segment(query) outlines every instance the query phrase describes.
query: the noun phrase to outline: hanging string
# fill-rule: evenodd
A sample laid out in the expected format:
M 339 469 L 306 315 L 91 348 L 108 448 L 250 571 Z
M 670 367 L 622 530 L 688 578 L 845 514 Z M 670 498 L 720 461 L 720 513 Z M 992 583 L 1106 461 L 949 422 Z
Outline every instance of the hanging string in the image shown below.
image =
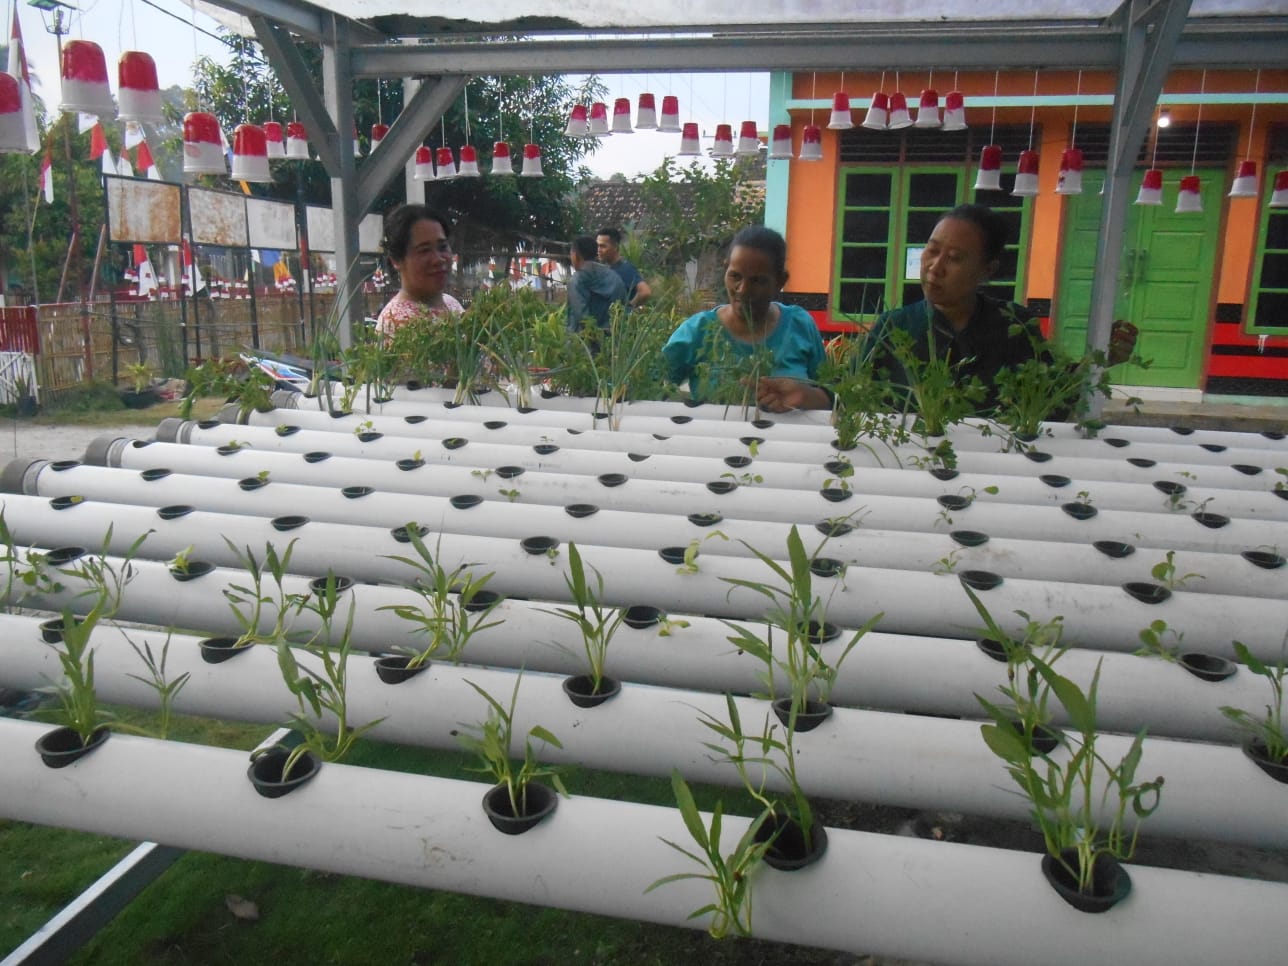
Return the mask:
M 992 117 L 990 125 L 990 131 L 989 144 L 994 143 L 995 130 L 1000 77 L 1000 70 L 995 70 L 995 78 L 993 94 L 993 98 Z
M 1195 133 L 1191 164 L 1191 176 L 1195 172 L 1201 125 L 1203 106 L 1203 98 L 1205 94 L 1206 68 L 1201 72 L 1200 96 L 1196 118 Z
M 1259 67 L 1256 72 L 1254 83 L 1254 99 L 1252 105 L 1251 114 L 1245 151 L 1245 161 L 1250 159 L 1251 154 L 1252 142 L 1254 132 L 1257 107 L 1257 98 L 1259 94 L 1259 85 L 1261 70 Z
M 1157 121 L 1158 117 L 1160 117 L 1162 112 L 1161 103 L 1162 92 L 1160 90 L 1160 102 L 1156 109 L 1153 137 L 1153 144 L 1150 167 L 1153 169 L 1157 168 L 1157 157 L 1158 141 L 1160 133 Z
M 1071 142 L 1071 146 L 1076 145 L 1078 115 L 1081 92 L 1081 84 L 1083 73 L 1080 68 L 1077 75 L 1076 89 L 1076 93 L 1072 125 Z
M 1028 143 L 1028 148 L 1031 152 L 1033 145 L 1033 137 L 1035 125 L 1036 109 L 1036 101 L 1038 90 L 1038 83 L 1039 71 L 1035 68 L 1034 75 L 1033 98 L 1031 106 L 1031 110 L 1030 129 Z
M 243 122 L 249 123 L 249 117 L 250 99 L 247 75 L 250 71 L 244 68 L 241 72 L 241 82 L 243 98 Z
M 383 78 L 377 78 L 377 112 L 378 124 L 383 124 L 382 108 L 383 84 Z
M 440 124 L 441 140 L 442 146 L 446 147 L 447 145 L 445 129 L 445 115 L 440 117 Z
M 199 53 L 195 3 L 190 7 L 193 47 L 193 62 L 196 63 L 200 58 Z M 205 97 L 200 93 L 205 90 L 206 85 L 199 86 L 198 103 L 198 108 L 204 111 L 206 107 Z
M 810 125 L 813 126 L 815 122 L 814 109 L 814 101 L 816 98 L 816 88 L 817 74 L 815 71 L 812 75 L 811 97 L 810 118 Z
M 468 96 L 468 82 L 463 90 L 464 102 L 464 116 L 465 138 L 466 144 L 471 144 L 471 139 L 469 113 Z
M 497 104 L 498 116 L 498 141 L 505 142 L 504 127 L 503 98 L 503 90 L 501 86 L 501 80 L 498 76 L 497 80 L 498 88 Z

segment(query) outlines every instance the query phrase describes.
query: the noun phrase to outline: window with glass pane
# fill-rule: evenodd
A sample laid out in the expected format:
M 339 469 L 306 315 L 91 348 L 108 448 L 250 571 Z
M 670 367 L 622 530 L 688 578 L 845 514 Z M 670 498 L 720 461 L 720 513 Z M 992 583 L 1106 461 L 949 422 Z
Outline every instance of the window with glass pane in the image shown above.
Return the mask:
M 893 171 L 888 170 L 861 169 L 851 171 L 844 176 L 841 199 L 839 245 L 833 275 L 834 279 L 833 312 L 839 317 L 854 321 L 870 321 L 885 307 L 887 291 L 888 261 L 892 240 Z
M 1255 334 L 1288 334 L 1288 209 L 1265 206 L 1262 216 L 1260 245 L 1261 257 L 1256 265 L 1251 285 L 1251 295 L 1248 316 L 1250 322 L 1249 331 Z
M 962 173 L 959 169 L 904 168 L 903 175 L 905 204 L 903 208 L 903 228 L 899 264 L 895 267 L 899 283 L 896 289 L 902 298 L 894 307 L 920 300 L 922 296 L 920 281 L 920 254 L 942 214 L 960 202 Z
M 1019 254 L 1027 249 L 1027 211 L 1024 199 L 1010 196 L 1014 173 L 1003 174 L 1003 191 L 974 193 L 967 181 L 969 166 L 933 166 L 924 164 L 885 168 L 850 166 L 842 170 L 841 206 L 838 215 L 839 244 L 834 267 L 833 314 L 850 321 L 872 321 L 881 311 L 922 299 L 919 276 L 920 252 L 941 215 L 962 202 L 973 201 L 991 206 L 1006 221 L 1008 242 L 987 292 L 996 297 L 1016 301 L 1023 290 L 1024 261 Z

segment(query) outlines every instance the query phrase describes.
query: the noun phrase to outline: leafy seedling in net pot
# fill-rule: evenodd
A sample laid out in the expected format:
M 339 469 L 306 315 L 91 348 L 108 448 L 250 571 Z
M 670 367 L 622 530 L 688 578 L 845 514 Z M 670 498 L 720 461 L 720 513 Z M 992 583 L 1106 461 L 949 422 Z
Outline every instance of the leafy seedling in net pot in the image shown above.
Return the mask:
M 691 790 L 677 769 L 672 774 L 672 785 L 680 814 L 688 831 L 701 853 L 696 853 L 668 839 L 661 839 L 665 844 L 702 867 L 704 872 L 687 872 L 671 874 L 658 879 L 645 889 L 645 894 L 670 883 L 690 880 L 709 881 L 715 889 L 715 900 L 689 913 L 689 921 L 710 914 L 709 934 L 717 940 L 731 935 L 751 936 L 753 874 L 760 865 L 771 844 L 769 840 L 756 841 L 757 830 L 769 817 L 768 810 L 751 822 L 728 856 L 722 852 L 723 802 L 717 802 L 712 814 L 709 828 L 704 825 Z
M 354 727 L 350 722 L 347 701 L 347 668 L 352 648 L 353 604 L 350 600 L 344 625 L 338 625 L 336 619 L 340 598 L 335 575 L 329 572 L 321 590 L 303 601 L 300 608 L 317 616 L 317 630 L 307 643 L 295 647 L 283 636 L 276 641 L 279 670 L 288 689 L 296 699 L 298 710 L 290 715 L 290 722 L 300 741 L 292 747 L 275 745 L 257 752 L 253 757 L 249 775 L 258 792 L 266 797 L 278 797 L 314 776 L 322 762 L 342 760 L 361 736 L 379 724 L 384 717 Z M 296 649 L 307 655 L 305 663 L 296 658 Z
M 624 611 L 604 606 L 604 583 L 602 574 L 593 567 L 585 566 L 576 543 L 570 543 L 568 550 L 568 569 L 563 578 L 574 606 L 544 611 L 571 622 L 580 632 L 582 649 L 586 660 L 587 673 L 565 679 L 563 687 L 570 700 L 580 707 L 594 707 L 620 692 L 620 682 L 605 675 L 606 651 L 625 618 Z M 594 581 L 588 580 L 587 571 L 593 574 Z
M 1032 754 L 1030 746 L 1005 717 L 981 725 L 981 733 L 990 750 L 1006 763 L 1008 773 L 1033 806 L 1031 814 L 1043 835 L 1047 852 L 1041 867 L 1050 885 L 1068 903 L 1083 912 L 1103 912 L 1128 894 L 1132 883 L 1121 863 L 1130 861 L 1135 852 L 1141 823 L 1160 806 L 1163 777 L 1139 782 L 1135 776 L 1141 761 L 1145 731 L 1138 732 L 1120 761 L 1113 763 L 1098 750 L 1096 703 L 1100 671 L 1099 663 L 1086 692 L 1034 654 L 1027 660 L 1063 707 L 1071 727 L 1065 738 L 1071 752 L 1065 761 Z
M 821 649 L 842 633 L 827 622 L 824 601 L 813 590 L 813 559 L 806 551 L 797 526 L 792 526 L 787 539 L 787 566 L 745 543 L 748 549 L 772 571 L 778 582 L 772 583 L 722 577 L 727 584 L 753 591 L 769 601 L 765 614 L 769 633 L 763 637 L 749 626 L 727 623 L 736 633 L 728 638 L 730 642 L 764 664 L 762 676 L 780 722 L 789 722 L 792 732 L 809 730 L 831 714 L 830 696 L 841 665 L 856 645 L 884 616 L 883 612 L 873 616 L 842 643 L 836 644 L 836 656 L 830 660 Z M 778 698 L 776 684 L 781 681 L 786 683 L 787 697 Z M 775 648 L 774 632 L 783 634 L 783 646 Z
M 1288 635 L 1284 636 L 1277 662 L 1272 663 L 1261 660 L 1242 642 L 1233 641 L 1236 656 L 1252 673 L 1265 677 L 1271 689 L 1272 700 L 1265 705 L 1265 714 L 1258 715 L 1244 709 L 1227 706 L 1221 708 L 1222 713 L 1248 737 L 1243 749 L 1250 759 L 1277 781 L 1288 783 L 1288 736 L 1284 722 L 1284 682 L 1288 667 Z
M 827 846 L 826 830 L 816 822 L 812 806 L 798 779 L 793 720 L 783 731 L 766 713 L 761 733 L 750 735 L 744 731 L 736 700 L 726 693 L 727 722 L 708 712 L 701 712 L 700 723 L 718 736 L 722 742 L 703 742 L 716 756 L 715 761 L 732 764 L 746 790 L 765 811 L 754 825 L 753 841 L 766 843 L 765 860 L 773 867 L 787 871 L 803 868 L 820 859 Z M 787 794 L 780 798 L 767 791 L 768 782 L 775 773 L 787 789 Z
M 377 671 L 386 683 L 398 683 L 429 666 L 430 659 L 440 653 L 454 664 L 458 663 L 471 638 L 477 633 L 500 625 L 503 621 L 487 621 L 488 617 L 500 602 L 500 596 L 485 588 L 493 574 L 476 577 L 466 562 L 449 570 L 442 562 L 441 534 L 431 555 L 416 523 L 409 523 L 405 529 L 418 559 L 402 556 L 389 557 L 412 568 L 417 572 L 409 587 L 420 596 L 423 604 L 403 604 L 382 606 L 379 610 L 389 610 L 413 626 L 413 633 L 425 636 L 423 646 L 404 650 L 407 655 L 400 657 L 382 657 L 377 660 Z
M 151 530 L 137 538 L 119 563 L 112 563 L 106 554 L 112 540 L 112 529 L 109 525 L 101 554 L 79 558 L 72 567 L 60 568 L 60 573 L 81 583 L 85 588 L 77 598 L 90 602 L 63 608 L 61 620 L 46 622 L 40 626 L 47 642 L 55 650 L 62 675 L 60 680 L 41 690 L 55 698 L 55 704 L 36 713 L 61 726 L 40 736 L 35 746 L 47 766 L 55 768 L 63 767 L 97 747 L 108 737 L 111 715 L 100 707 L 96 690 L 94 652 L 90 639 L 96 627 L 103 621 L 111 618 L 119 609 L 124 589 L 135 573 L 130 562 Z
M 513 835 L 529 830 L 554 811 L 558 801 L 556 793 L 537 779 L 548 778 L 557 790 L 566 797 L 567 793 L 561 778 L 562 767 L 539 763 L 534 740 L 556 749 L 562 749 L 562 744 L 548 729 L 539 725 L 532 726 L 524 738 L 524 755 L 517 768 L 511 756 L 514 738 L 514 716 L 522 676 L 521 672 L 516 677 L 509 705 L 505 706 L 474 682 L 465 681 L 488 702 L 488 715 L 481 724 L 461 724 L 465 731 L 456 735 L 460 743 L 478 757 L 480 764 L 470 769 L 491 776 L 496 783 L 484 796 L 483 808 L 492 825 L 503 833 Z
M 963 582 L 963 589 L 985 624 L 977 639 L 979 648 L 992 658 L 1006 662 L 1007 681 L 996 688 L 1007 701 L 996 704 L 977 695 L 977 699 L 986 713 L 1001 726 L 1009 727 L 1037 754 L 1048 754 L 1058 746 L 1061 734 L 1051 726 L 1052 716 L 1048 708 L 1052 690 L 1030 660 L 1035 654 L 1050 667 L 1070 649 L 1063 642 L 1063 617 L 1058 615 L 1045 623 L 1032 619 L 1023 610 L 1016 613 L 1027 622 L 1022 635 L 1018 638 L 1012 636 L 997 623 L 976 593 Z

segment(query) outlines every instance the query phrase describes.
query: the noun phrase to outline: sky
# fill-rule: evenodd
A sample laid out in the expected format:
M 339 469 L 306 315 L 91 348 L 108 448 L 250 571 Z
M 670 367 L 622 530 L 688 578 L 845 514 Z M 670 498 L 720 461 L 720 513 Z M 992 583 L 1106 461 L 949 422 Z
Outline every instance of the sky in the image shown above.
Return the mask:
M 66 11 L 66 39 L 91 39 L 103 48 L 114 92 L 117 61 L 124 50 L 145 50 L 156 61 L 161 88 L 191 85 L 193 63 L 201 55 L 224 61 L 225 47 L 203 30 L 216 34 L 216 21 L 197 13 L 194 30 L 191 9 L 178 0 L 68 0 L 79 9 Z M 635 109 L 640 92 L 653 91 L 660 109 L 663 95 L 674 94 L 680 99 L 680 122 L 697 121 L 703 133 L 702 150 L 709 149 L 717 123 L 731 123 L 735 139 L 742 120 L 756 120 L 762 133 L 768 129 L 768 73 L 600 74 L 608 90 L 607 101 L 610 112 L 614 98 L 629 97 Z M 606 179 L 619 172 L 630 178 L 655 171 L 665 157 L 678 154 L 680 134 L 641 131 L 601 139 L 599 151 L 585 162 L 595 176 Z M 6 37 L 15 3 L 37 92 L 52 108 L 61 100 L 56 41 L 46 30 L 41 12 L 22 0 L 7 0 L 5 7 Z M 710 163 L 694 158 L 677 158 L 677 166 Z M 569 81 L 576 87 L 583 78 L 570 75 Z
M 628 97 L 637 111 L 639 93 L 652 91 L 659 111 L 665 94 L 673 94 L 679 98 L 681 122 L 698 121 L 703 136 L 701 146 L 704 152 L 710 149 L 717 123 L 729 123 L 736 143 L 741 122 L 755 119 L 762 134 L 768 130 L 769 73 L 689 74 L 607 74 L 599 76 L 609 90 L 606 102 L 611 116 L 614 98 Z M 680 134 L 644 130 L 628 135 L 614 135 L 600 140 L 601 146 L 586 163 L 596 176 L 606 179 L 618 172 L 629 177 L 653 173 L 666 156 L 676 156 L 680 146 Z M 693 158 L 678 157 L 677 168 L 703 162 Z M 582 78 L 570 75 L 569 80 L 576 87 Z

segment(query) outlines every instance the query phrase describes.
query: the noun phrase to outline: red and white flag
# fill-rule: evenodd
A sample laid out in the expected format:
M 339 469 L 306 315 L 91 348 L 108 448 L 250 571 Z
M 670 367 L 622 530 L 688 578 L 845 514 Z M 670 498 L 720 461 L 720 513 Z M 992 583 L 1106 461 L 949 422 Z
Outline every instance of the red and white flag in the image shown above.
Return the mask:
M 145 297 L 152 297 L 157 291 L 159 286 L 149 257 L 143 245 L 134 244 L 134 258 L 138 279 L 137 295 Z
M 184 283 L 188 295 L 193 295 L 205 288 L 206 284 L 193 257 L 191 246 L 186 235 L 182 240 L 182 254 Z
M 104 152 L 109 150 L 104 131 L 101 123 L 95 123 L 91 131 L 89 154 L 89 160 L 95 160 L 104 154 Z
M 54 198 L 52 168 L 52 154 L 51 149 L 47 147 L 40 167 L 38 184 L 46 202 L 52 205 Z
M 136 172 L 142 172 L 147 179 L 158 181 L 162 180 L 161 176 L 146 141 L 142 141 L 137 147 L 135 165 Z
M 17 7 L 15 3 L 11 31 L 11 36 L 8 52 L 7 72 L 18 81 L 27 151 L 34 153 L 39 149 L 39 140 L 31 88 L 30 76 L 25 54 Z
M 127 149 L 135 147 L 143 141 L 145 136 L 141 125 L 134 121 L 129 121 L 125 123 L 123 137 L 123 148 Z

